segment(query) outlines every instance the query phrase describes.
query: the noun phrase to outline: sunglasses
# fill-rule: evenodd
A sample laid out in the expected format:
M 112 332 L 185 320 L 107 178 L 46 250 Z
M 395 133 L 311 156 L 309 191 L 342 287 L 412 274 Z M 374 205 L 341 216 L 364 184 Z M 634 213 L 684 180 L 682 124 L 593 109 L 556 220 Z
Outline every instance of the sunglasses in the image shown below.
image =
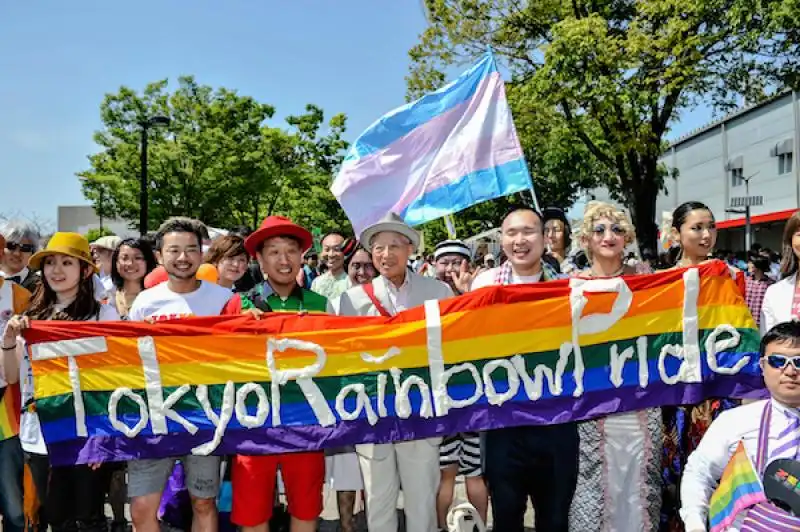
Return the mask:
M 610 228 L 611 232 L 616 236 L 621 236 L 625 234 L 625 230 L 619 225 L 613 224 Z M 602 224 L 596 225 L 593 229 L 593 233 L 598 236 L 605 234 L 606 230 L 606 226 Z
M 784 370 L 790 362 L 796 371 L 800 371 L 800 356 L 790 357 L 784 355 L 776 354 L 771 354 L 766 357 L 767 364 L 772 368 L 780 370 Z
M 32 253 L 35 251 L 35 247 L 31 244 L 22 244 L 11 242 L 7 242 L 4 248 L 12 252 L 19 250 L 23 253 Z

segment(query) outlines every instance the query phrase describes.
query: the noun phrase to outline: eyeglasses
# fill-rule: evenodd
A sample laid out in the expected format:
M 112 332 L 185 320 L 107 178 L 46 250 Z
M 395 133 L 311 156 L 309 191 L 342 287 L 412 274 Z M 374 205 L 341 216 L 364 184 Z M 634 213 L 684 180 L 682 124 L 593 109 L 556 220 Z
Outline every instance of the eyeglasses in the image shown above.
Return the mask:
M 358 271 L 362 270 L 366 271 L 375 269 L 372 263 L 367 263 L 351 262 L 350 265 L 354 270 L 358 270 Z
M 23 244 L 11 242 L 7 242 L 4 248 L 12 252 L 13 252 L 18 250 L 23 253 L 34 253 L 35 249 L 34 245 L 30 244 Z
M 790 362 L 796 371 L 800 371 L 800 356 L 790 357 L 784 355 L 776 354 L 771 354 L 766 357 L 767 364 L 774 369 L 784 370 Z

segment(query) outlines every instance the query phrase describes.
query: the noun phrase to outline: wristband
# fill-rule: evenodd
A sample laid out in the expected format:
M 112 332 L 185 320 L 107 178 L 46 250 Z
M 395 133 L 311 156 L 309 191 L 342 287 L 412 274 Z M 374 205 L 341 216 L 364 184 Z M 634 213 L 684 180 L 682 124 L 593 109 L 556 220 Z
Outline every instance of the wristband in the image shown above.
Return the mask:
M 2 351 L 10 351 L 16 349 L 16 344 L 10 347 L 2 346 Z

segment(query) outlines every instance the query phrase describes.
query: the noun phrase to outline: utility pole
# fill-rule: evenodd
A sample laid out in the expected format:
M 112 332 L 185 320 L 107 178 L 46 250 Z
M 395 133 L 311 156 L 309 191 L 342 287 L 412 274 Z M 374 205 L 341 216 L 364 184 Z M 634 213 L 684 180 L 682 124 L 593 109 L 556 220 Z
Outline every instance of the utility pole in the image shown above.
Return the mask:
M 148 129 L 153 126 L 161 125 L 166 126 L 170 124 L 170 119 L 164 116 L 156 115 L 139 123 L 141 130 L 141 151 L 140 155 L 141 159 L 140 188 L 140 213 L 139 228 L 141 236 L 146 236 L 148 229 L 148 210 L 149 202 L 148 193 L 149 189 L 148 166 Z
M 732 197 L 730 200 L 730 208 L 725 211 L 738 214 L 744 214 L 745 218 L 745 252 L 750 251 L 752 244 L 751 215 L 751 207 L 756 206 L 761 206 L 763 203 L 763 196 L 750 196 L 749 189 L 750 180 L 760 173 L 757 172 L 749 176 L 742 178 L 745 184 L 745 197 Z

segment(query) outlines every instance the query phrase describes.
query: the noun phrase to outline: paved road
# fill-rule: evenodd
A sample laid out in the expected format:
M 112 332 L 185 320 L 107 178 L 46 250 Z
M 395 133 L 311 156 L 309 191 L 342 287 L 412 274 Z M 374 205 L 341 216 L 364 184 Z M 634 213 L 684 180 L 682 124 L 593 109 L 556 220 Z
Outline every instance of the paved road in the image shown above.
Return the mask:
M 326 489 L 324 496 L 324 507 L 319 529 L 320 532 L 338 532 L 338 513 L 335 495 Z M 466 501 L 466 494 L 464 489 L 463 482 L 459 481 L 456 486 L 455 505 Z M 525 518 L 526 532 L 534 532 L 533 523 L 533 512 L 530 504 Z M 361 513 L 358 524 L 362 525 L 358 528 L 358 532 L 367 532 L 366 524 Z M 400 499 L 398 506 L 401 510 L 403 506 L 402 493 Z M 401 520 L 399 532 L 406 532 Z M 489 526 L 491 526 L 492 519 L 490 510 L 489 520 Z
M 319 532 L 339 532 L 338 523 L 338 513 L 335 494 L 326 489 L 324 495 L 324 508 L 320 521 Z M 467 501 L 464 489 L 463 482 L 459 481 L 456 487 L 455 504 Z M 535 532 L 533 525 L 533 512 L 529 505 L 528 511 L 525 518 L 526 532 Z M 366 524 L 363 512 L 357 517 L 357 532 L 367 532 Z M 405 532 L 402 515 L 403 500 L 401 494 L 398 506 L 399 518 L 400 526 L 397 532 Z M 181 532 L 176 529 L 171 529 L 168 527 L 163 527 L 162 532 Z M 106 512 L 109 517 L 111 516 L 110 506 L 106 505 Z M 491 526 L 492 519 L 490 510 L 489 521 L 489 526 Z M 0 532 L 2 532 L 2 526 L 0 526 Z

